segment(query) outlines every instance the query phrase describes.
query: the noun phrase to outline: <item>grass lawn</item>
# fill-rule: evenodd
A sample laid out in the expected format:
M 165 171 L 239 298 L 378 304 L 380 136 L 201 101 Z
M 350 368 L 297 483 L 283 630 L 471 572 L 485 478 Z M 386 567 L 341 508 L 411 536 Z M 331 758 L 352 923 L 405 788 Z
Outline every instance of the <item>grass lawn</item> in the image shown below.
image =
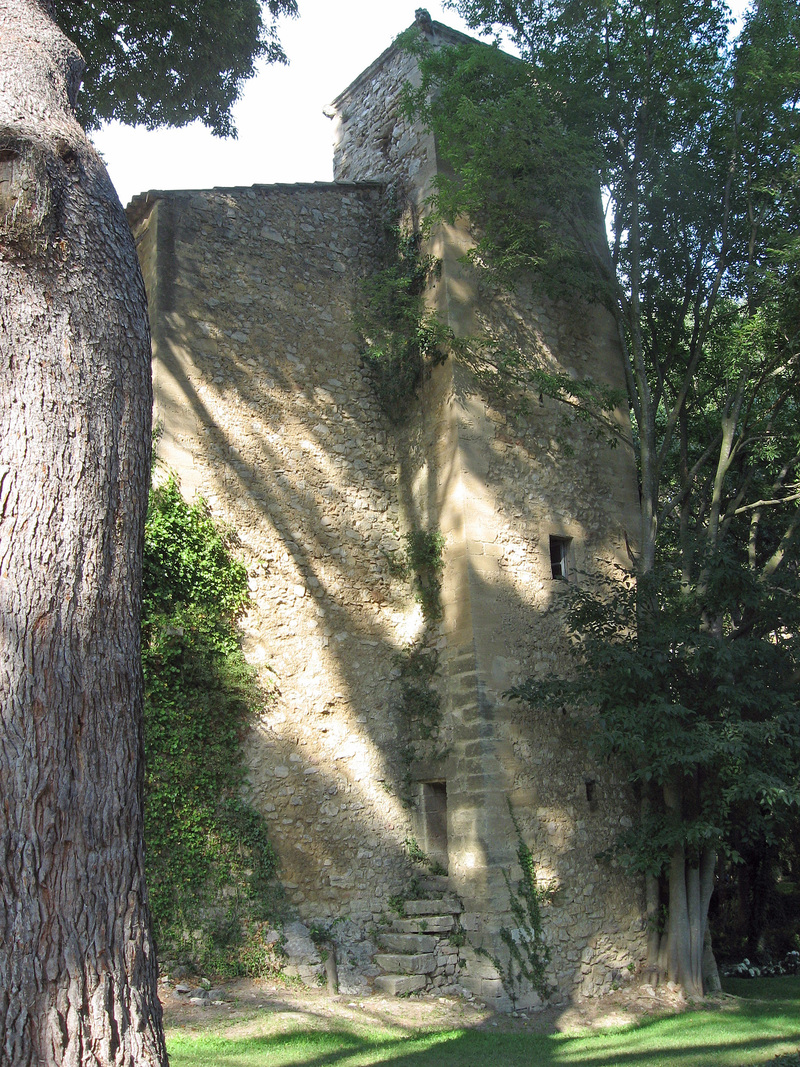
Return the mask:
M 313 1018 L 296 1017 L 271 1033 L 264 1020 L 252 1019 L 246 1033 L 226 1034 L 224 1025 L 206 1033 L 168 1032 L 171 1067 L 337 1067 L 362 1067 L 384 1063 L 399 1067 L 613 1067 L 624 1063 L 640 1067 L 752 1067 L 763 1064 L 800 1065 L 800 980 L 800 976 L 770 979 L 730 980 L 725 987 L 740 1000 L 675 1016 L 652 1018 L 634 1026 L 580 1035 L 562 1034 L 547 1035 L 461 1030 L 412 1033 L 371 1027 L 332 1025 L 322 1029 Z

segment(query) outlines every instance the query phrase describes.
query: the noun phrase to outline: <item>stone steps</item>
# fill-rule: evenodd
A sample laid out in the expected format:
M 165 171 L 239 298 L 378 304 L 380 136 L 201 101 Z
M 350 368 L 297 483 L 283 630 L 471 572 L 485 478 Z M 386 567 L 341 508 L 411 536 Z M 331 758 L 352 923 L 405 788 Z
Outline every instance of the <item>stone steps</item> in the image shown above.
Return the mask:
M 425 953 L 432 953 L 436 946 L 437 938 L 428 933 L 416 932 L 393 932 L 382 934 L 381 940 L 383 947 L 390 952 L 410 954 Z
M 450 897 L 446 899 L 431 899 L 409 900 L 404 903 L 404 912 L 407 917 L 449 915 L 460 914 L 463 909 L 461 903 L 454 898 Z
M 382 975 L 375 978 L 374 985 L 389 996 L 397 996 L 425 989 L 427 982 L 426 975 Z
M 401 934 L 441 934 L 450 932 L 456 927 L 455 918 L 451 915 L 439 915 L 435 916 L 412 918 L 399 918 L 394 920 L 392 924 L 392 931 Z
M 384 951 L 375 956 L 374 963 L 386 973 L 375 978 L 375 986 L 387 994 L 395 996 L 422 990 L 452 979 L 453 965 L 447 967 L 447 961 L 455 951 L 448 943 L 448 936 L 457 926 L 457 916 L 464 910 L 460 901 L 453 896 L 446 876 L 428 877 L 422 886 L 430 897 L 404 901 L 404 916 L 393 920 L 390 929 L 383 934 L 381 940 Z
M 390 954 L 378 954 L 374 957 L 375 963 L 388 973 L 431 974 L 436 968 L 434 952 L 411 954 L 400 953 Z

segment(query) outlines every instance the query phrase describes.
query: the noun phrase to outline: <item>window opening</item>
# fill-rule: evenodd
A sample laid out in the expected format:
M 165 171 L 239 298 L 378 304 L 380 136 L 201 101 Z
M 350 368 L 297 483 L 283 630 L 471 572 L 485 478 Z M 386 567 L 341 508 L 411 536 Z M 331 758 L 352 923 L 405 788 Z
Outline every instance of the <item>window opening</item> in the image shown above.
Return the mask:
M 570 539 L 562 537 L 550 536 L 549 541 L 552 579 L 568 580 L 569 576 L 569 553 Z
M 447 798 L 446 781 L 421 783 L 421 804 L 423 849 L 431 861 L 447 871 L 448 863 Z

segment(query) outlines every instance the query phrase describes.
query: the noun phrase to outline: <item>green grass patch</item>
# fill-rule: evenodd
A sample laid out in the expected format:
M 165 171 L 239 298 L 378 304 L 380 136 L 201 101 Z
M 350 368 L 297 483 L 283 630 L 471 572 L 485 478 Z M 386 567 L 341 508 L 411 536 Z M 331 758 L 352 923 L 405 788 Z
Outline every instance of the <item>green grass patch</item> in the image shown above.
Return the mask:
M 800 977 L 736 981 L 736 996 L 743 986 L 741 998 L 679 1015 L 647 1019 L 631 1026 L 575 1035 L 546 1035 L 486 1030 L 458 1030 L 408 1033 L 373 1027 L 322 1028 L 313 1016 L 298 1015 L 275 1033 L 275 1016 L 266 1012 L 249 1023 L 246 1036 L 237 1037 L 220 1030 L 205 1034 L 169 1033 L 168 1039 L 171 1067 L 362 1067 L 382 1063 L 405 1067 L 601 1067 L 629 1064 L 638 1067 L 755 1067 L 762 1064 L 795 1067 L 800 1041 Z
M 369 1028 L 358 1032 L 346 1030 L 322 1031 L 311 1029 L 288 1033 L 230 1039 L 222 1036 L 172 1036 L 168 1043 L 171 1067 L 299 1067 L 319 1067 L 336 1064 L 346 1067 L 384 1063 L 407 1063 L 416 1062 L 430 1064 L 458 1061 L 440 1059 L 437 1050 L 452 1039 L 453 1035 L 443 1031 L 410 1038 L 392 1031 Z

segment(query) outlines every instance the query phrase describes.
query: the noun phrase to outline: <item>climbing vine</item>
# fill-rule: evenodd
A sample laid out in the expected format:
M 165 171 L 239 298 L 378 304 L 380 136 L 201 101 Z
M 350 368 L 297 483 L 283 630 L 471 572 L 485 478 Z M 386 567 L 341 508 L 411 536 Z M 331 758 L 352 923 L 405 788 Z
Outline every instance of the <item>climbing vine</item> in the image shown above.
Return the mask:
M 550 957 L 550 950 L 544 941 L 541 908 L 550 895 L 550 889 L 538 885 L 534 858 L 522 835 L 521 830 L 509 801 L 509 812 L 517 838 L 517 860 L 521 870 L 521 876 L 517 883 L 513 884 L 506 870 L 502 872 L 509 894 L 509 906 L 514 923 L 513 927 L 501 926 L 499 935 L 509 954 L 505 962 L 483 950 L 477 950 L 494 963 L 507 994 L 515 1005 L 526 983 L 544 1000 L 552 991 L 546 979 L 546 970 Z
M 426 741 L 437 738 L 440 718 L 441 699 L 434 682 L 438 667 L 438 657 L 435 649 L 428 648 L 424 644 L 416 643 L 403 650 L 395 659 L 399 672 L 400 694 L 400 709 L 408 736 L 417 740 Z
M 252 671 L 244 660 L 234 620 L 247 601 L 247 576 L 244 566 L 232 556 L 228 540 L 215 525 L 202 501 L 186 504 L 173 477 L 151 490 L 145 536 L 142 635 L 145 688 L 145 828 L 147 873 L 157 945 L 162 958 L 222 974 L 262 972 L 270 952 L 261 937 L 267 921 L 275 914 L 277 899 L 276 862 L 263 817 L 242 799 L 241 735 L 248 712 L 260 696 Z
M 442 618 L 441 587 L 444 564 L 443 552 L 446 543 L 444 535 L 438 530 L 415 530 L 405 535 L 406 555 L 409 570 L 412 575 L 417 599 L 421 606 L 426 623 L 430 626 L 438 622 Z
M 441 715 L 441 697 L 435 683 L 439 664 L 438 653 L 431 639 L 432 630 L 442 617 L 441 590 L 444 561 L 445 537 L 440 531 L 414 530 L 404 536 L 405 550 L 393 560 L 394 576 L 411 580 L 426 623 L 425 632 L 415 641 L 395 656 L 395 668 L 399 689 L 398 710 L 405 740 L 402 755 L 403 768 L 401 794 L 405 803 L 410 803 L 412 789 L 411 764 L 418 755 L 417 746 L 439 739 Z
M 370 370 L 374 389 L 384 410 L 393 422 L 400 423 L 405 419 L 427 368 L 445 361 L 456 343 L 452 330 L 441 323 L 433 312 L 425 307 L 424 290 L 439 271 L 439 262 L 421 251 L 421 234 L 395 218 L 387 228 L 385 266 L 371 274 L 363 283 L 360 304 L 352 320 L 360 340 L 363 361 Z

